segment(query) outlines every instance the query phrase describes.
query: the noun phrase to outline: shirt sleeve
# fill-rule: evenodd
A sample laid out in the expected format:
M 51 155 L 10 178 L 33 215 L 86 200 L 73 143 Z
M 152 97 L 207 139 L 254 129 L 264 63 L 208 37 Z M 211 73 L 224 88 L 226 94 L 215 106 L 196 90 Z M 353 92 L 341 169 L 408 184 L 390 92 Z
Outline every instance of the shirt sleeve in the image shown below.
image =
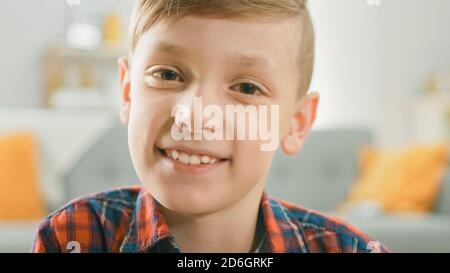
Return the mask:
M 41 224 L 38 231 L 31 250 L 32 253 L 58 253 L 62 252 L 59 246 L 60 245 L 57 240 L 53 230 L 51 226 L 51 217 L 50 219 L 46 219 Z
M 89 250 L 92 237 L 92 230 L 95 228 L 92 223 L 92 214 L 89 210 L 84 201 L 80 201 L 71 204 L 53 213 L 44 220 L 40 225 L 31 251 L 35 253 L 79 253 L 83 250 L 87 252 Z
M 345 230 L 347 231 L 340 235 L 341 239 L 342 252 L 347 253 L 389 253 L 388 249 L 379 241 L 373 239 L 367 235 L 358 230 L 354 228 L 349 229 L 351 230 Z

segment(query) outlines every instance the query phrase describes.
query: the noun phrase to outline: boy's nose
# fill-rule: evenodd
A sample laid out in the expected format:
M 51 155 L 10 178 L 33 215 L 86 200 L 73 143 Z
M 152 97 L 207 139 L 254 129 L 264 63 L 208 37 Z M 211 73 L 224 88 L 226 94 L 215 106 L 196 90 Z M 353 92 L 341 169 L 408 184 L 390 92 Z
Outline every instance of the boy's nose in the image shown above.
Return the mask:
M 182 130 L 185 126 L 192 135 L 201 135 L 206 130 L 213 133 L 220 129 L 221 124 L 212 124 L 217 122 L 208 116 L 204 117 L 203 114 L 206 107 L 214 105 L 215 108 L 221 107 L 216 103 L 218 100 L 217 96 L 218 92 L 211 91 L 218 88 L 217 84 L 212 81 L 204 82 L 203 83 L 193 84 L 191 88 L 187 92 L 183 92 L 182 97 L 179 97 L 178 104 L 174 107 L 178 107 L 174 116 L 175 118 L 175 125 Z
M 185 127 L 191 135 L 202 135 L 205 130 L 214 133 L 216 129 L 216 126 L 210 122 L 208 117 L 203 117 L 203 107 L 201 101 L 201 97 L 199 103 L 199 98 L 196 98 L 197 101 L 193 103 L 190 107 L 186 105 L 177 105 L 175 112 L 175 118 L 174 122 L 177 127 L 183 131 Z

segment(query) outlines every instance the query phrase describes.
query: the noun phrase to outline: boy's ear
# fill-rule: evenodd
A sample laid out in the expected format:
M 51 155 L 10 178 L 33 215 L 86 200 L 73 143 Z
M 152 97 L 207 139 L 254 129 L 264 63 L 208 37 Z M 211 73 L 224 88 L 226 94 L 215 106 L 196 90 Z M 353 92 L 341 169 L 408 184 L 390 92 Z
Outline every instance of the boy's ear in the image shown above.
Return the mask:
M 320 98 L 318 92 L 311 92 L 302 97 L 297 105 L 295 112 L 290 122 L 289 128 L 287 133 L 281 140 L 281 147 L 284 153 L 288 155 L 294 155 L 299 152 L 303 145 L 314 123 L 316 118 L 317 110 Z
M 130 111 L 131 104 L 130 95 L 131 88 L 129 72 L 130 72 L 128 60 L 126 57 L 121 57 L 118 61 L 119 74 L 120 86 L 122 94 L 122 107 L 120 111 L 120 118 L 122 122 L 125 126 L 128 126 Z

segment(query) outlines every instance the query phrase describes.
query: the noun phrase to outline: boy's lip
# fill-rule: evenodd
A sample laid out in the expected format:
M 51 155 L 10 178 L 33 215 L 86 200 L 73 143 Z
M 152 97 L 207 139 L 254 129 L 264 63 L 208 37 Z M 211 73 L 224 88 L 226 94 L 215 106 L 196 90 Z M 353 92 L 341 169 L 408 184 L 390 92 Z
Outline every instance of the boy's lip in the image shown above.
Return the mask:
M 218 153 L 203 149 L 192 148 L 181 145 L 172 145 L 174 146 L 162 147 L 156 147 L 160 150 L 164 152 L 166 151 L 170 151 L 175 150 L 179 152 L 183 152 L 189 155 L 205 155 L 212 158 L 216 158 L 218 161 L 221 160 L 228 160 L 227 156 L 219 155 Z
M 195 165 L 191 164 L 187 164 L 168 156 L 166 150 L 177 150 L 181 152 L 185 152 L 192 155 L 207 155 L 213 157 L 212 153 L 209 153 L 201 150 L 183 149 L 179 147 L 177 149 L 173 148 L 167 149 L 158 148 L 159 153 L 162 157 L 164 161 L 177 171 L 183 173 L 193 175 L 197 175 L 205 173 L 225 164 L 228 162 L 228 159 L 217 157 L 216 161 L 212 163 L 202 164 L 197 164 Z

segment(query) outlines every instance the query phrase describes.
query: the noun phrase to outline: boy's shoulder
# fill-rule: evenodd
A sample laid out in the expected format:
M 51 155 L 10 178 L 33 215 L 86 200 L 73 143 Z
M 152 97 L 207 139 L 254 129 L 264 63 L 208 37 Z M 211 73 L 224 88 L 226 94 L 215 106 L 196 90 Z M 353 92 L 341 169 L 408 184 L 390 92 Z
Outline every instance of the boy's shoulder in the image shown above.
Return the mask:
M 71 200 L 60 208 L 51 213 L 46 217 L 44 222 L 72 213 L 79 213 L 81 216 L 82 212 L 100 214 L 103 218 L 109 216 L 114 217 L 111 213 L 120 212 L 120 216 L 129 215 L 134 211 L 135 205 L 142 188 L 141 186 L 133 186 L 129 187 L 120 187 L 105 191 L 84 195 Z
M 112 205 L 111 209 L 120 209 L 118 210 L 127 209 L 133 209 L 139 195 L 142 190 L 142 186 L 131 186 L 129 187 L 120 187 L 105 191 L 92 193 L 78 197 L 70 201 L 57 210 L 48 215 L 46 219 L 51 218 L 61 213 L 70 209 L 77 208 L 81 208 L 92 207 L 94 210 L 98 208 L 98 206 Z
M 123 187 L 101 192 L 91 194 L 79 197 L 67 203 L 57 210 L 48 215 L 40 225 L 38 233 L 32 249 L 33 252 L 72 252 L 84 248 L 88 249 L 92 252 L 110 252 L 119 251 L 121 241 L 127 236 L 128 228 L 130 226 L 138 197 L 142 189 L 141 185 L 131 187 Z
M 346 222 L 338 218 L 324 214 L 314 210 L 302 207 L 284 200 L 271 197 L 269 201 L 274 212 L 274 215 L 278 222 L 283 223 L 289 231 L 295 230 L 300 234 L 302 242 L 305 246 L 307 252 L 345 252 L 349 253 L 362 252 L 387 252 L 388 250 L 379 242 L 372 239 L 368 235 Z

